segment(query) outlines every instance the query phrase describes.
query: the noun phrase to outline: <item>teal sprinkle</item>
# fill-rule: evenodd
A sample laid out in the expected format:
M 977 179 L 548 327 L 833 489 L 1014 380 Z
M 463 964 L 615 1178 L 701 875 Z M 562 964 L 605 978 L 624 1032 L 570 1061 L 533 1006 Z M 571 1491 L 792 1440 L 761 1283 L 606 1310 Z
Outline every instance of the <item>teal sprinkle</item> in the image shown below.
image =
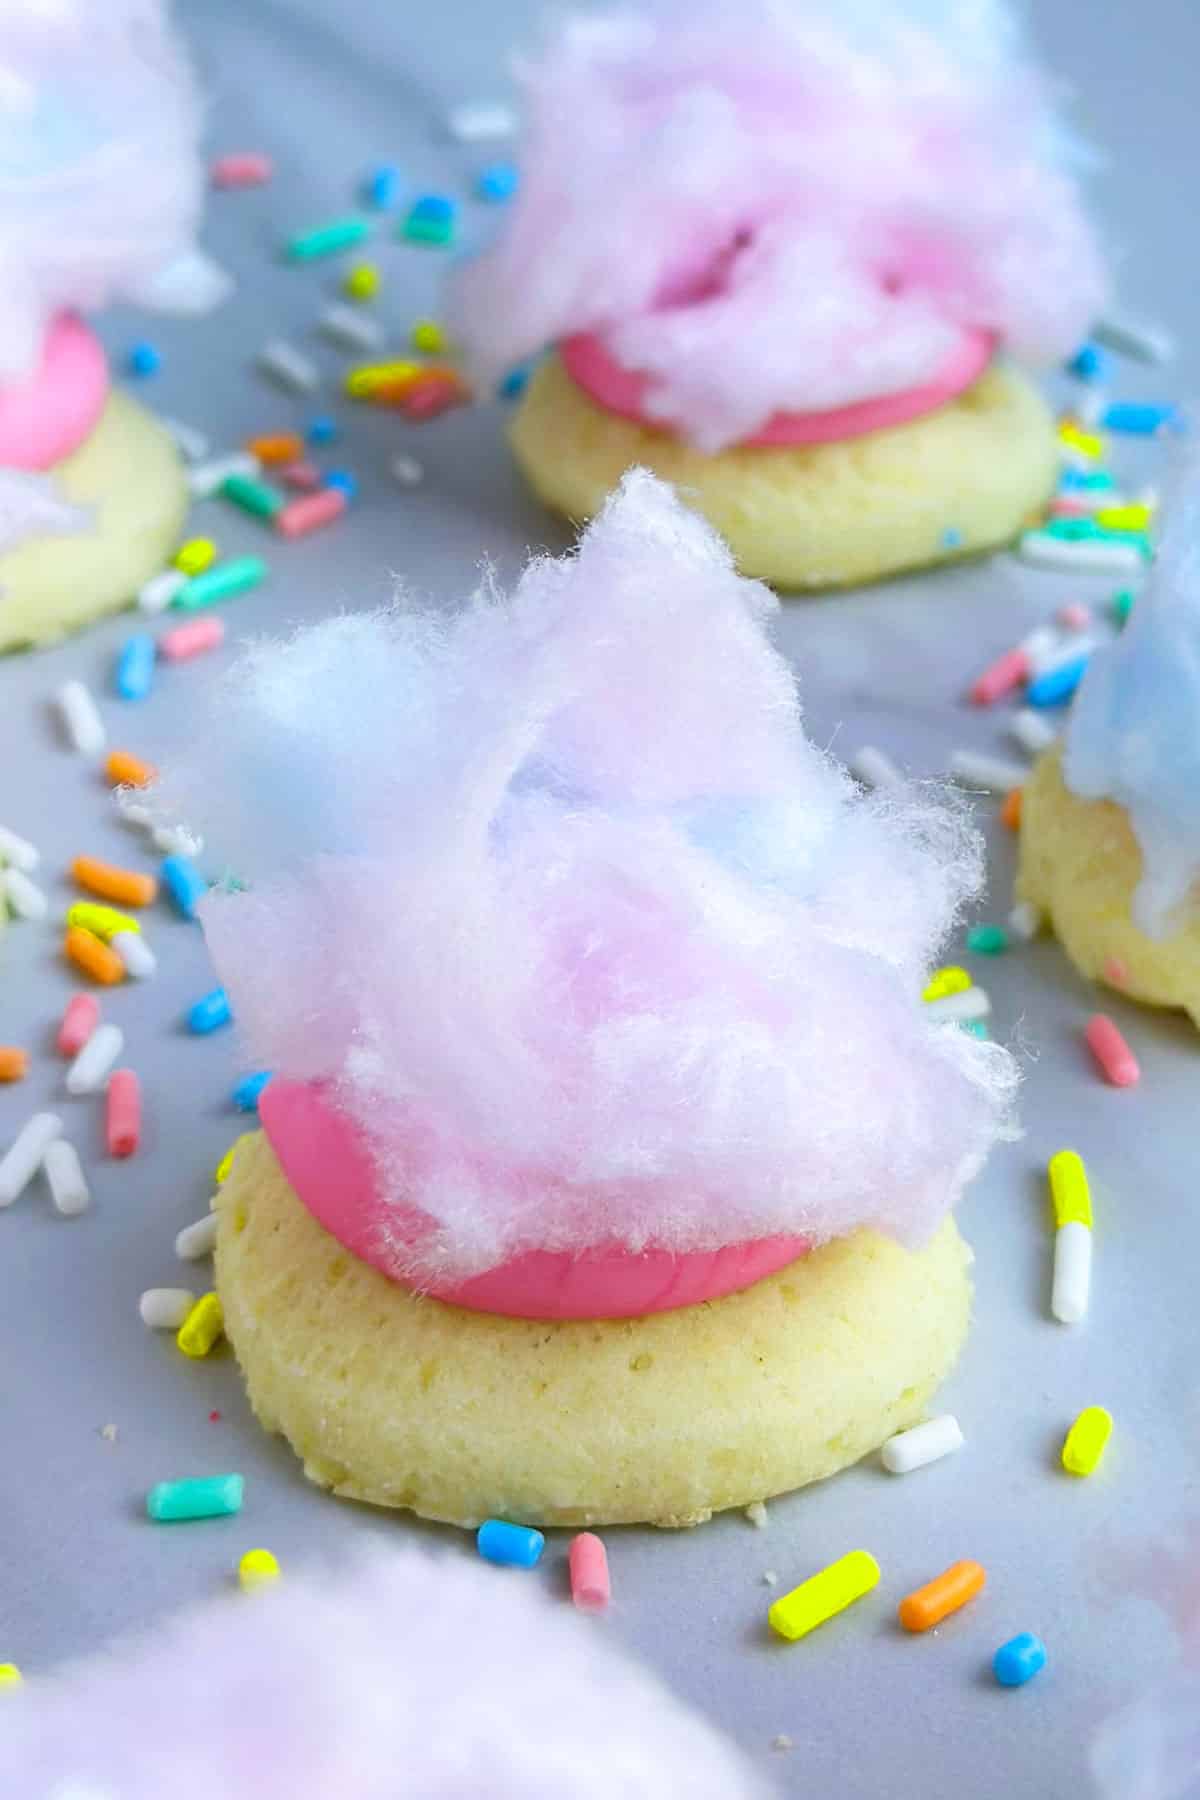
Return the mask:
M 156 1522 L 175 1522 L 230 1515 L 241 1511 L 244 1493 L 244 1479 L 241 1474 L 232 1473 L 215 1476 L 160 1482 L 149 1490 L 146 1502 L 148 1517 Z
M 1010 940 L 1007 932 L 1002 926 L 994 924 L 982 924 L 970 928 L 966 935 L 966 946 L 969 952 L 984 955 L 995 955 L 1006 951 L 1010 946 Z
M 991 1038 L 986 1021 L 981 1019 L 962 1021 L 962 1029 L 979 1039 L 987 1041 Z
M 1114 616 L 1118 624 L 1123 627 L 1127 622 L 1135 602 L 1135 595 L 1131 589 L 1122 589 L 1114 595 L 1111 603 Z

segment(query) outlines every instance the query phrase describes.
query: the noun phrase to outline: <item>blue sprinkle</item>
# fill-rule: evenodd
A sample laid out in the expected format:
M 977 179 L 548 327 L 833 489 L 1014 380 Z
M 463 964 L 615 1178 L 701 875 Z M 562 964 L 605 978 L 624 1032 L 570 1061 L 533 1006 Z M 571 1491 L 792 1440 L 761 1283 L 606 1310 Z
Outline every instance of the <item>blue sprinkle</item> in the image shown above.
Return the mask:
M 381 210 L 393 207 L 398 203 L 402 185 L 400 169 L 393 164 L 377 164 L 369 170 L 362 184 L 362 193 L 367 204 Z
M 118 652 L 114 678 L 115 691 L 123 700 L 134 701 L 145 699 L 152 688 L 156 664 L 156 646 L 154 636 L 140 632 L 126 640 Z
M 961 547 L 963 543 L 963 532 L 958 528 L 950 527 L 945 529 L 942 535 L 941 542 L 943 548 L 949 550 Z
M 337 423 L 332 417 L 320 416 L 311 420 L 306 430 L 308 444 L 315 446 L 322 446 L 335 442 L 339 434 Z
M 1170 405 L 1158 405 L 1146 403 L 1118 402 L 1107 406 L 1101 420 L 1102 428 L 1133 435 L 1152 436 L 1167 428 L 1182 429 L 1183 421 L 1178 409 Z
M 208 883 L 193 862 L 184 855 L 174 854 L 164 858 L 160 870 L 160 877 L 178 911 L 185 919 L 195 920 L 197 903 L 208 890 Z
M 543 1552 L 545 1540 L 543 1534 L 535 1529 L 496 1519 L 491 1519 L 484 1522 L 477 1530 L 477 1547 L 479 1555 L 488 1561 L 505 1566 L 531 1568 L 537 1563 Z
M 1083 655 L 1078 658 L 1054 668 L 1030 683 L 1024 696 L 1028 704 L 1035 707 L 1049 707 L 1070 699 L 1074 694 L 1088 666 L 1089 656 Z
M 357 478 L 350 471 L 342 469 L 328 471 L 325 477 L 325 486 L 337 488 L 344 492 L 348 501 L 353 501 L 357 496 L 359 491 Z
M 128 354 L 127 365 L 130 374 L 137 377 L 147 377 L 153 375 L 161 368 L 163 359 L 159 350 L 152 344 L 145 340 L 132 346 Z
M 1083 344 L 1067 365 L 1068 372 L 1081 380 L 1090 382 L 1102 380 L 1108 372 L 1109 360 L 1102 348 L 1089 340 Z
M 1024 1685 L 1044 1667 L 1047 1659 L 1046 1649 L 1040 1638 L 1029 1632 L 1023 1632 L 1009 1640 L 996 1651 L 993 1660 L 993 1670 L 997 1682 L 1004 1686 L 1013 1687 Z
M 409 210 L 400 229 L 401 235 L 408 241 L 438 246 L 448 246 L 454 238 L 458 210 L 456 202 L 451 197 L 429 193 L 417 199 Z
M 523 393 L 529 381 L 531 372 L 529 366 L 523 365 L 512 369 L 502 378 L 497 387 L 497 396 L 504 400 L 515 399 Z
M 261 1093 L 271 1079 L 271 1071 L 261 1071 L 243 1077 L 234 1087 L 232 1096 L 234 1104 L 238 1110 L 245 1112 L 257 1111 Z
M 496 203 L 507 201 L 516 193 L 519 183 L 519 172 L 516 165 L 508 162 L 499 162 L 487 166 L 477 175 L 476 194 L 480 200 Z
M 187 1027 L 193 1034 L 206 1035 L 229 1023 L 233 1017 L 227 993 L 222 987 L 218 987 L 192 1005 L 187 1014 Z

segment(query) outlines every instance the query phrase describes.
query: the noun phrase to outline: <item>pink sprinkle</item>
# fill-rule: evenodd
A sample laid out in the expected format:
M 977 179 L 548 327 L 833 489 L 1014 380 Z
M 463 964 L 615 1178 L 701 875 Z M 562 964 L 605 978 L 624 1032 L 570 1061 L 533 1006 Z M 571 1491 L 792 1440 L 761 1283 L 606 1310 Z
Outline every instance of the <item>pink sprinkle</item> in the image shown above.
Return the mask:
M 1068 518 L 1088 516 L 1091 510 L 1087 503 L 1078 499 L 1066 497 L 1059 497 L 1052 501 L 1048 509 L 1049 516 L 1053 518 Z
M 1124 989 L 1128 986 L 1129 978 L 1128 966 L 1123 960 L 1115 957 L 1111 957 L 1106 960 L 1103 970 L 1104 979 L 1110 985 L 1118 989 Z
M 1136 1084 L 1140 1077 L 1139 1065 L 1122 1034 L 1113 1021 L 1104 1014 L 1095 1014 L 1088 1022 L 1085 1032 L 1085 1039 L 1105 1079 L 1113 1086 L 1128 1087 Z
M 265 154 L 254 152 L 228 154 L 214 159 L 210 167 L 210 179 L 213 187 L 223 189 L 245 188 L 264 184 L 272 178 L 274 170 L 271 158 Z
M 288 465 L 280 471 L 281 478 L 285 485 L 295 490 L 306 492 L 313 492 L 321 486 L 320 472 L 313 464 L 305 462 L 297 462 Z
M 1022 647 L 1016 647 L 1002 655 L 976 679 L 969 691 L 969 697 L 976 705 L 989 705 L 1013 691 L 1028 679 L 1031 669 L 1030 657 Z
M 576 1608 L 586 1611 L 601 1611 L 607 1607 L 611 1598 L 611 1585 L 606 1548 L 602 1540 L 594 1534 L 586 1532 L 577 1535 L 569 1546 L 569 1568 L 572 1598 Z
M 220 1422 L 222 1416 L 219 1410 L 214 1409 L 208 1414 L 209 1422 Z
M 1066 630 L 1081 630 L 1087 628 L 1093 621 L 1092 609 L 1082 602 L 1072 602 L 1061 607 L 1056 615 L 1056 622 Z
M 173 628 L 159 637 L 157 645 L 158 653 L 171 662 L 187 660 L 219 646 L 225 638 L 225 623 L 218 615 L 208 614 Z
M 295 538 L 307 534 L 340 517 L 347 508 L 347 497 L 341 488 L 330 487 L 290 503 L 274 516 L 275 529 L 287 538 Z
M 99 1023 L 101 1011 L 98 1001 L 91 994 L 79 994 L 72 998 L 65 1009 L 56 1040 L 57 1051 L 65 1057 L 74 1058 L 84 1046 Z
M 141 1100 L 140 1085 L 137 1075 L 131 1069 L 120 1069 L 113 1072 L 109 1079 L 106 1099 L 106 1141 L 109 1154 L 115 1158 L 128 1157 L 136 1151 L 140 1142 L 141 1116 Z

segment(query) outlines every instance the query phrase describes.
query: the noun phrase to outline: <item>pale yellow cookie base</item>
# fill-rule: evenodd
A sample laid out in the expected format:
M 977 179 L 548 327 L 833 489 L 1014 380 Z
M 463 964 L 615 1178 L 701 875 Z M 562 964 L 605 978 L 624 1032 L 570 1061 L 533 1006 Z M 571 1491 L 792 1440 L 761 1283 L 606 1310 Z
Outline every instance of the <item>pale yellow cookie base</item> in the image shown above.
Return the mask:
M 666 1526 L 698 1524 L 715 1511 L 765 1499 L 836 1472 L 919 1419 L 964 1342 L 970 1310 L 969 1251 L 950 1220 L 919 1255 L 866 1231 L 827 1247 L 745 1292 L 717 1302 L 632 1321 L 541 1323 L 476 1314 L 411 1294 L 346 1253 L 300 1205 L 261 1133 L 243 1139 L 218 1200 L 217 1278 L 227 1325 L 259 1420 L 290 1440 L 311 1479 L 337 1493 L 469 1527 L 492 1515 L 545 1526 L 645 1522 Z
M 1113 802 L 1080 799 L 1065 786 L 1060 772 L 1061 752 L 1056 748 L 1041 756 L 1023 792 L 1017 893 L 1042 911 L 1079 972 L 1130 997 L 1152 1005 L 1185 1009 L 1200 1028 L 1200 904 L 1193 907 L 1183 928 L 1162 940 L 1149 939 L 1133 922 L 1130 908 L 1142 871 L 1141 853 L 1125 810 Z M 1107 980 L 1105 969 L 1114 961 L 1125 968 L 1124 981 Z
M 569 378 L 555 355 L 538 367 L 511 426 L 516 459 L 542 500 L 577 523 L 592 517 L 629 467 L 642 464 L 673 484 L 727 539 L 743 572 L 786 589 L 812 589 L 868 582 L 902 571 L 977 553 L 1010 542 L 1053 492 L 1059 461 L 1053 416 L 1035 388 L 1018 372 L 997 364 L 957 400 L 917 421 L 841 443 L 796 448 L 734 448 L 709 457 L 666 435 L 599 409 Z M 947 530 L 960 534 L 956 548 L 943 543 Z
M 32 538 L 0 556 L 0 651 L 48 643 L 99 617 L 128 606 L 145 580 L 166 566 L 179 541 L 189 505 L 186 476 L 173 441 L 149 413 L 119 391 L 113 389 L 96 428 L 82 446 L 53 471 L 66 499 L 95 510 L 92 526 L 78 533 Z

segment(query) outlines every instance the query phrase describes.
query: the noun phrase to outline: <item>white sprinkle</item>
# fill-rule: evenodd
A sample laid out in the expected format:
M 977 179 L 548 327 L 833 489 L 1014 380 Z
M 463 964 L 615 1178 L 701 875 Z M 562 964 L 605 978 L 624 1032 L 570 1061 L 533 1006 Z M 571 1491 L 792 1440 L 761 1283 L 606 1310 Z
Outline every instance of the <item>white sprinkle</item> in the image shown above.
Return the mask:
M 66 1087 L 69 1094 L 76 1096 L 99 1092 L 118 1058 L 124 1045 L 124 1037 L 120 1028 L 110 1022 L 99 1025 L 71 1063 L 66 1075 Z
M 1098 425 L 1109 403 L 1109 397 L 1103 389 L 1095 385 L 1087 384 L 1078 390 L 1071 408 L 1073 415 L 1083 427 L 1090 429 Z
M 1136 572 L 1144 567 L 1145 559 L 1136 545 L 1116 541 L 1062 539 L 1040 531 L 1028 531 L 1020 538 L 1017 553 L 1022 560 L 1042 567 L 1077 570 L 1087 569 L 1098 572 Z
M 64 1217 L 74 1217 L 86 1211 L 90 1203 L 90 1194 L 78 1155 L 73 1145 L 63 1138 L 57 1137 L 46 1146 L 43 1162 L 43 1167 L 55 1209 Z
M 201 499 L 210 497 L 217 492 L 229 476 L 243 475 L 255 478 L 261 474 L 261 465 L 258 458 L 249 452 L 241 451 L 232 453 L 195 466 L 188 473 L 189 488 L 193 496 Z
M 416 458 L 406 455 L 395 455 L 390 462 L 390 471 L 394 479 L 401 485 L 410 487 L 419 485 L 424 478 L 424 467 Z
M 961 1449 L 964 1439 L 957 1420 L 952 1414 L 937 1416 L 913 1428 L 891 1437 L 882 1445 L 881 1458 L 885 1469 L 894 1474 L 906 1474 Z
M 147 1328 L 155 1330 L 177 1330 L 183 1323 L 195 1302 L 196 1296 L 191 1289 L 163 1287 L 145 1290 L 139 1298 L 139 1311 L 142 1321 Z
M 1061 641 L 1061 634 L 1052 626 L 1044 625 L 1036 628 L 1019 641 L 1017 647 L 1033 665 L 1052 652 Z
M 991 1002 L 987 992 L 976 984 L 967 990 L 942 996 L 934 1000 L 923 1003 L 928 1015 L 942 1022 L 963 1022 L 990 1016 Z
M 894 763 L 881 750 L 867 744 L 858 750 L 850 757 L 848 767 L 855 778 L 865 785 L 877 789 L 904 786 L 904 778 Z
M 1063 1324 L 1075 1324 L 1083 1321 L 1088 1309 L 1092 1252 L 1092 1232 L 1088 1226 L 1078 1221 L 1068 1221 L 1056 1230 L 1051 1308 L 1054 1318 Z
M 1124 318 L 1109 316 L 1100 319 L 1094 324 L 1092 335 L 1100 342 L 1119 353 L 1145 363 L 1160 364 L 1174 360 L 1175 344 L 1170 335 L 1161 328 Z
M 85 755 L 99 754 L 106 742 L 106 730 L 95 701 L 87 687 L 79 680 L 69 680 L 58 689 L 55 698 L 69 742 L 74 749 Z
M 118 955 L 128 975 L 135 980 L 147 979 L 155 974 L 157 966 L 156 958 L 140 932 L 120 931 L 112 935 L 109 940 L 110 947 Z
M 379 349 L 383 345 L 385 333 L 377 320 L 362 312 L 343 304 L 333 304 L 322 313 L 318 322 L 318 329 L 332 340 L 355 350 L 370 351 Z
M 967 750 L 952 751 L 949 761 L 949 771 L 954 779 L 966 785 L 996 792 L 1007 793 L 1024 784 L 1029 774 L 1029 768 L 998 757 Z
M 202 853 L 204 841 L 200 835 L 192 832 L 182 825 L 166 826 L 153 825 L 151 829 L 152 840 L 155 846 L 165 854 L 193 857 Z
M 1007 922 L 1007 929 L 1012 936 L 1023 942 L 1030 942 L 1037 936 L 1043 926 L 1043 915 L 1031 902 L 1018 902 L 1010 911 Z
M 261 349 L 257 359 L 259 368 L 284 386 L 298 392 L 312 393 L 319 385 L 319 372 L 316 365 L 293 346 L 281 339 L 272 339 Z
M 40 860 L 39 852 L 31 843 L 14 832 L 0 825 L 0 863 L 4 863 L 23 872 L 30 872 L 36 868 Z
M 33 1115 L 25 1124 L 0 1162 L 0 1207 L 10 1206 L 22 1192 L 43 1161 L 48 1145 L 58 1137 L 63 1128 L 63 1121 L 56 1114 L 42 1112 Z
M 216 1212 L 211 1212 L 183 1229 L 177 1235 L 175 1241 L 175 1253 L 181 1260 L 196 1261 L 210 1254 L 214 1249 L 217 1235 L 219 1216 Z
M 0 893 L 7 902 L 10 909 L 16 916 L 29 920 L 39 920 L 45 917 L 48 910 L 48 900 L 42 890 L 18 868 L 13 867 L 0 872 Z
M 1090 656 L 1099 645 L 1099 640 L 1095 634 L 1077 631 L 1063 639 L 1059 639 L 1050 650 L 1031 660 L 1031 679 L 1035 680 L 1043 676 L 1075 663 L 1082 657 Z
M 164 611 L 189 579 L 182 571 L 171 568 L 163 571 L 146 582 L 138 591 L 137 606 L 144 614 L 155 615 Z
M 153 809 L 145 802 L 135 799 L 130 791 L 128 795 L 119 793 L 118 800 L 122 823 L 138 829 L 149 829 L 153 826 L 154 814 Z
M 198 462 L 208 455 L 211 440 L 200 430 L 170 418 L 162 418 L 161 422 L 187 461 Z
M 517 117 L 512 107 L 500 102 L 475 102 L 461 105 L 451 109 L 446 120 L 447 129 L 452 137 L 460 142 L 474 142 L 511 136 L 516 133 L 518 125 Z
M 768 1517 L 766 1505 L 761 1501 L 757 1501 L 744 1508 L 746 1519 L 757 1529 L 761 1530 L 766 1528 L 768 1524 Z
M 1032 708 L 1022 708 L 1011 719 L 1009 726 L 1010 735 L 1030 754 L 1037 755 L 1051 747 L 1057 740 L 1058 733 L 1044 717 Z

